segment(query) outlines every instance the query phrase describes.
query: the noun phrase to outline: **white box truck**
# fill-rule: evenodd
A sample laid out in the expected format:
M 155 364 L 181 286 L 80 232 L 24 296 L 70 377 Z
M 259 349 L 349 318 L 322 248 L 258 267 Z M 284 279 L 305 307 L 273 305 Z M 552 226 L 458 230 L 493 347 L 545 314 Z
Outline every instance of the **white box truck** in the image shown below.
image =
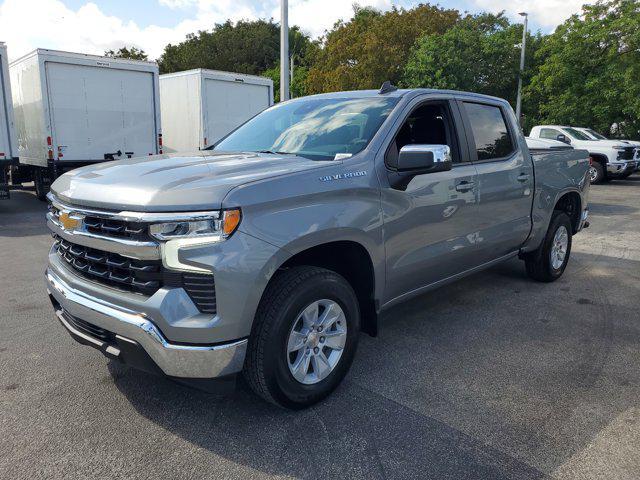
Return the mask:
M 17 160 L 17 149 L 14 125 L 14 119 L 7 53 L 7 48 L 5 44 L 0 41 L 0 200 L 9 198 L 9 169 Z
M 66 171 L 87 164 L 136 156 L 144 156 L 162 153 L 162 142 L 159 95 L 159 71 L 157 63 L 112 58 L 42 49 L 38 49 L 10 63 L 10 69 L 20 163 L 13 177 L 15 182 L 35 181 L 37 198 L 44 199 L 52 181 Z
M 160 91 L 164 146 L 167 152 L 200 150 L 212 145 L 240 125 L 273 104 L 273 80 L 264 77 L 202 69 L 160 75 Z

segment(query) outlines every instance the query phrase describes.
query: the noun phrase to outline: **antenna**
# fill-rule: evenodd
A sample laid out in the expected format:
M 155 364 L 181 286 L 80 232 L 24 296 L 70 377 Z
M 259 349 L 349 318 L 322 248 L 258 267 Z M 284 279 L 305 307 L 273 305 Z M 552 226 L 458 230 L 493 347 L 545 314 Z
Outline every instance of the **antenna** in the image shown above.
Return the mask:
M 385 81 L 381 87 L 379 91 L 379 94 L 385 94 L 398 90 L 397 86 L 392 85 L 390 81 Z

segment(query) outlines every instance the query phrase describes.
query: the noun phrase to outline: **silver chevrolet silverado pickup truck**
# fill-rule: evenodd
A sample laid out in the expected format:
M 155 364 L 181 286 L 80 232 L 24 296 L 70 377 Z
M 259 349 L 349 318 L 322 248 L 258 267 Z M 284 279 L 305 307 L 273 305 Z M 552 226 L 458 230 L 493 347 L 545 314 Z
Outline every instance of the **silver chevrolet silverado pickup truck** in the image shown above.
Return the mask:
M 344 378 L 354 358 L 360 332 L 377 335 L 379 314 L 397 303 L 514 257 L 524 260 L 529 277 L 546 283 L 561 277 L 569 259 L 573 235 L 587 225 L 588 154 L 582 150 L 528 149 L 510 106 L 505 100 L 468 93 L 431 90 L 399 90 L 387 84 L 379 91 L 340 92 L 297 99 L 267 109 L 222 139 L 209 151 L 130 159 L 81 168 L 63 175 L 52 185 L 47 221 L 54 238 L 45 275 L 47 290 L 59 321 L 74 339 L 126 364 L 196 385 L 233 378 L 241 371 L 257 395 L 286 408 L 303 408 L 326 397 Z

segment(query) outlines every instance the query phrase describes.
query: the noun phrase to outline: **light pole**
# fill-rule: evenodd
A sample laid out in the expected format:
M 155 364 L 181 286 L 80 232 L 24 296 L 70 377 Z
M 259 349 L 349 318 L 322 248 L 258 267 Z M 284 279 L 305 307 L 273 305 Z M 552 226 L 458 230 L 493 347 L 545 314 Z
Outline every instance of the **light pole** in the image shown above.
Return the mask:
M 521 101 L 522 80 L 525 62 L 526 41 L 528 18 L 528 13 L 524 12 L 520 12 L 519 15 L 524 17 L 523 32 L 521 50 L 520 68 L 518 82 L 518 86 L 516 106 L 516 115 L 519 126 L 521 123 Z
M 281 101 L 289 100 L 289 46 L 288 23 L 288 0 L 281 0 L 281 24 L 280 47 L 280 97 Z

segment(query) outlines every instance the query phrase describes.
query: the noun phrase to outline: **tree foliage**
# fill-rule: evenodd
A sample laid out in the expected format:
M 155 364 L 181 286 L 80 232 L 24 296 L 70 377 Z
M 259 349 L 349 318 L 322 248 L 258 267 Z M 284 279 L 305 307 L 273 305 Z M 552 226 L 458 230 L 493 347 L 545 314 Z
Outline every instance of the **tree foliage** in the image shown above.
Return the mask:
M 168 44 L 159 60 L 161 72 L 167 73 L 197 68 L 202 68 L 250 74 L 260 74 L 275 66 L 279 58 L 279 48 L 280 30 L 279 25 L 270 20 L 257 20 L 255 21 L 240 21 L 234 24 L 230 21 L 220 24 L 216 24 L 212 31 L 203 31 L 188 35 L 186 40 L 176 45 Z M 306 61 L 317 48 L 306 35 L 302 34 L 296 26 L 290 29 L 290 50 Z
M 640 3 L 636 0 L 602 0 L 593 5 L 584 5 L 581 15 L 574 15 L 547 37 L 538 55 L 541 61 L 541 66 L 526 89 L 527 106 L 540 122 L 569 124 L 589 126 L 609 134 L 613 125 L 617 125 L 621 136 L 638 138 L 640 134 Z
M 104 55 L 108 57 L 115 58 L 120 58 L 136 60 L 148 60 L 148 56 L 145 51 L 134 46 L 128 47 L 124 46 L 119 49 L 115 52 L 113 49 L 105 51 Z
M 515 105 L 521 51 L 520 46 L 522 39 L 522 25 L 511 24 L 503 13 L 496 15 L 486 13 L 473 16 L 469 15 L 463 18 L 443 34 L 429 34 L 420 38 L 413 49 L 404 70 L 401 85 L 412 88 L 420 87 L 469 91 L 492 95 L 507 99 Z M 527 36 L 527 57 L 532 60 L 535 51 L 541 42 L 540 36 Z M 527 71 L 533 70 L 530 63 Z
M 421 5 L 408 10 L 394 7 L 386 13 L 370 8 L 354 7 L 355 13 L 353 18 L 346 22 L 339 20 L 323 39 L 323 46 L 308 74 L 306 88 L 309 93 L 355 89 L 378 88 L 386 79 L 395 82 L 399 80 L 411 48 L 418 37 L 425 33 L 443 33 L 458 21 L 459 13 L 455 10 L 443 9 L 437 6 Z

